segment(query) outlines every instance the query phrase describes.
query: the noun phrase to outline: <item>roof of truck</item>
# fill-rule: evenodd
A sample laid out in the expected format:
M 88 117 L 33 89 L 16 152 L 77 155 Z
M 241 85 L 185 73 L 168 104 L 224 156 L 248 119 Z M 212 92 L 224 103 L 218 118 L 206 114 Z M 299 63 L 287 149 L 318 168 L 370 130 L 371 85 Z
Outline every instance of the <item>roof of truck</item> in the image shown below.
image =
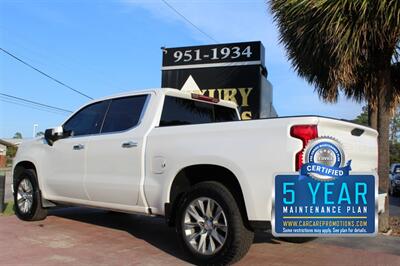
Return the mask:
M 181 91 L 176 89 L 170 88 L 151 88 L 153 89 L 137 90 L 124 92 L 104 97 L 97 99 L 95 99 L 91 102 L 95 102 L 108 99 L 131 96 L 149 93 L 153 93 L 167 95 L 176 97 L 189 99 L 199 101 L 203 101 L 201 100 L 192 98 L 192 93 L 201 95 L 201 93 L 196 93 L 196 91 Z M 231 108 L 237 108 L 237 104 L 233 102 L 224 100 L 218 100 L 220 101 L 216 103 L 212 102 L 208 102 L 211 104 L 215 104 L 225 106 Z

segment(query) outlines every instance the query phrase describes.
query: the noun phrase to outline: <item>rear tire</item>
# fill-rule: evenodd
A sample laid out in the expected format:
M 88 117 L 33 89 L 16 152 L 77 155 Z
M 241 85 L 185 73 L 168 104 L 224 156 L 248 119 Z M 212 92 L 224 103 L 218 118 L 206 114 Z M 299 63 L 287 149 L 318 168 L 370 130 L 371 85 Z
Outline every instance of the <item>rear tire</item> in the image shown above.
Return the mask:
M 35 171 L 31 169 L 25 169 L 20 175 L 16 177 L 14 185 L 14 200 L 15 212 L 18 218 L 25 221 L 37 221 L 45 219 L 47 216 L 47 209 L 42 208 L 41 199 L 41 194 L 39 188 Z
M 179 240 L 184 250 L 194 259 L 196 263 L 204 264 L 223 265 L 235 263 L 241 259 L 248 251 L 253 242 L 254 232 L 245 227 L 242 215 L 236 201 L 228 189 L 218 182 L 203 182 L 196 185 L 182 197 L 178 210 L 176 220 L 176 228 Z

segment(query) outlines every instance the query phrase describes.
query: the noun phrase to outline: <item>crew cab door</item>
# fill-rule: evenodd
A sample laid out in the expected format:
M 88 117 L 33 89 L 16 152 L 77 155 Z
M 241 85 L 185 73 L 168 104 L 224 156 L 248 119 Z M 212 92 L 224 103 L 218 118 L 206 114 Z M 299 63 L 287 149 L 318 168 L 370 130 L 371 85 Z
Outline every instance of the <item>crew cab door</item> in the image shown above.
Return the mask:
M 149 95 L 138 95 L 134 96 L 112 99 L 106 113 L 100 135 L 93 136 L 89 141 L 87 151 L 86 163 L 85 188 L 89 196 L 89 200 L 94 202 L 93 205 L 106 206 L 117 209 L 125 206 L 133 206 L 137 205 L 140 188 L 140 182 L 143 169 L 142 168 L 145 147 L 144 140 L 146 128 L 140 123 Z
M 88 198 L 83 185 L 83 181 L 85 173 L 85 159 L 89 139 L 100 132 L 101 126 L 103 122 L 105 113 L 109 105 L 109 101 L 101 101 L 84 107 L 76 113 L 63 124 L 63 131 L 71 131 L 72 136 L 55 141 L 52 146 L 49 146 L 47 154 L 46 166 L 44 168 L 43 179 L 46 190 L 46 194 L 47 198 L 52 199 L 66 200 L 70 199 L 75 200 L 87 200 Z

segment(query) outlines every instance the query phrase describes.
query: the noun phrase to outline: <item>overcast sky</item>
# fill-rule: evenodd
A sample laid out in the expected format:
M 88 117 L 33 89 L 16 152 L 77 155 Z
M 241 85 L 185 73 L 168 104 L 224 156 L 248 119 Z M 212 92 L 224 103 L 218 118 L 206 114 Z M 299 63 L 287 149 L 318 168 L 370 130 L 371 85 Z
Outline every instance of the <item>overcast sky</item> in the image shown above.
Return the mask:
M 56 1 L 36 1 L 0 0 L 0 47 L 9 51 L 70 86 L 95 98 L 129 90 L 159 87 L 161 80 L 161 46 L 174 47 L 193 45 L 211 44 L 213 42 L 198 31 L 164 4 L 161 0 L 132 1 L 76 1 L 72 0 Z M 234 0 L 178 1 L 168 0 L 168 2 L 199 27 L 221 43 L 260 40 L 265 47 L 268 78 L 274 86 L 274 106 L 280 116 L 312 114 L 330 116 L 338 118 L 353 119 L 360 113 L 361 105 L 341 98 L 337 104 L 326 104 L 319 99 L 313 88 L 293 71 L 282 46 L 279 42 L 278 32 L 264 0 Z M 89 100 L 48 79 L 0 51 L 0 92 L 70 110 L 75 110 Z M 18 130 L 25 137 L 32 137 L 33 124 L 38 124 L 38 128 L 43 131 L 47 128 L 59 125 L 67 118 L 67 113 L 52 113 L 6 102 L 0 97 L 0 137 L 12 137 Z

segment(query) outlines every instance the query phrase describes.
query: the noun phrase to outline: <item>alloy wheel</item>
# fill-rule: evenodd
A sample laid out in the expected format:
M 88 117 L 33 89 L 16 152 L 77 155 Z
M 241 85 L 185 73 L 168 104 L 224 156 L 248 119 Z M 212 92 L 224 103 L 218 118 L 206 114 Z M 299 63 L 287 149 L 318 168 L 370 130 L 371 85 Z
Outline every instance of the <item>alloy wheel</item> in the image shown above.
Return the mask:
M 228 234 L 228 225 L 225 213 L 221 206 L 213 199 L 206 197 L 202 197 L 194 200 L 188 205 L 184 213 L 183 222 L 183 232 L 185 240 L 193 250 L 202 255 L 213 255 L 221 249 L 226 241 Z
M 21 212 L 26 214 L 27 213 L 31 210 L 33 202 L 33 188 L 32 184 L 28 178 L 24 178 L 19 184 L 17 191 L 17 203 L 18 207 Z

